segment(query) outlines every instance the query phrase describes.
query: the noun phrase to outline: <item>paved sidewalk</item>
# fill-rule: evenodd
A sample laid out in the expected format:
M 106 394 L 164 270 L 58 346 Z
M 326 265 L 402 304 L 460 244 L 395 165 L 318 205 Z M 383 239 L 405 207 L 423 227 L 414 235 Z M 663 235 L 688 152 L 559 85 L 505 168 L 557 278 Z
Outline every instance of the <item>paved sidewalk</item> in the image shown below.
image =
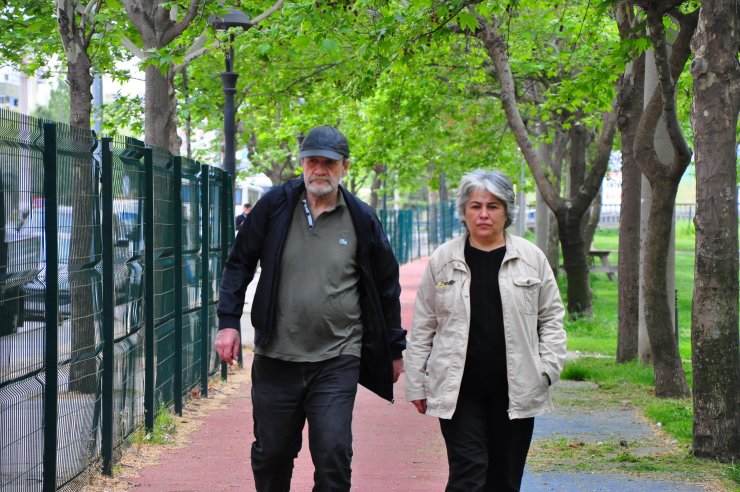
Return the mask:
M 405 491 L 443 491 L 446 482 L 447 470 L 446 454 L 437 419 L 418 415 L 412 405 L 404 401 L 404 381 L 403 376 L 395 388 L 396 402 L 394 406 L 361 388 L 358 394 L 354 417 L 353 490 L 374 492 Z M 167 492 L 204 491 L 253 491 L 254 487 L 249 462 L 249 450 L 253 439 L 249 385 L 249 368 L 251 364 L 251 350 L 247 349 L 243 369 L 229 377 L 236 384 L 220 408 L 212 411 L 205 417 L 202 427 L 189 436 L 189 446 L 179 449 L 169 450 L 161 456 L 158 464 L 141 469 L 138 477 L 125 478 L 132 489 Z M 579 414 L 556 412 L 536 420 L 535 441 L 560 436 L 587 441 L 606 440 L 621 436 L 629 440 L 652 433 L 651 429 L 630 411 L 619 413 Z M 656 491 L 689 492 L 709 489 L 677 482 L 645 480 L 619 474 L 569 473 L 533 473 L 526 471 L 523 485 L 523 491 Z M 403 326 L 410 328 L 415 294 L 426 264 L 426 260 L 419 260 L 401 267 Z M 304 430 L 304 446 L 295 464 L 292 491 L 311 491 L 313 471 Z M 245 326 L 245 340 L 249 341 L 249 326 Z

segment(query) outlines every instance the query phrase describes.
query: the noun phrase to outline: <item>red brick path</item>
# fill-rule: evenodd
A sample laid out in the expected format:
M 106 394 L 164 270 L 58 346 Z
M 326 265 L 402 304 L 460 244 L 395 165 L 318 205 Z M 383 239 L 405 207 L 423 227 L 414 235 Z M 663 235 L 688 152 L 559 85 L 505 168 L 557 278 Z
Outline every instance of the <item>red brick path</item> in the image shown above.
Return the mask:
M 446 457 L 437 419 L 420 415 L 404 397 L 404 376 L 395 387 L 396 403 L 392 405 L 362 388 L 358 392 L 353 425 L 354 433 L 353 490 L 374 492 L 401 491 L 428 491 L 443 490 L 447 474 Z M 253 437 L 248 382 L 231 398 L 228 408 L 212 411 L 205 419 L 203 426 L 190 437 L 191 444 L 186 448 L 170 451 L 163 455 L 160 464 L 142 469 L 138 478 L 127 479 L 136 489 L 166 492 L 204 491 L 250 491 L 254 489 L 249 462 L 249 450 Z M 408 329 L 411 325 L 415 295 L 427 260 L 419 260 L 401 267 L 401 299 L 403 326 Z M 304 446 L 295 464 L 292 490 L 298 492 L 311 491 L 313 469 L 304 431 Z M 245 361 L 245 371 L 251 366 L 249 359 Z

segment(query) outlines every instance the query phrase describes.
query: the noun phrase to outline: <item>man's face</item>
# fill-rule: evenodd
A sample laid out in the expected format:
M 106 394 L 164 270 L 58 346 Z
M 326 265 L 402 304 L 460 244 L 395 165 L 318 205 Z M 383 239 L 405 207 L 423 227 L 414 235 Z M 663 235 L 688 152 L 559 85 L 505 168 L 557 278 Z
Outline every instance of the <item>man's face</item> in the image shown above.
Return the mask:
M 339 183 L 349 167 L 349 160 L 334 160 L 320 156 L 311 156 L 303 159 L 301 164 L 303 168 L 304 182 L 308 193 L 318 197 L 328 195 L 337 191 Z
M 243 214 L 246 215 L 251 211 L 251 207 L 245 207 L 247 206 L 243 207 Z

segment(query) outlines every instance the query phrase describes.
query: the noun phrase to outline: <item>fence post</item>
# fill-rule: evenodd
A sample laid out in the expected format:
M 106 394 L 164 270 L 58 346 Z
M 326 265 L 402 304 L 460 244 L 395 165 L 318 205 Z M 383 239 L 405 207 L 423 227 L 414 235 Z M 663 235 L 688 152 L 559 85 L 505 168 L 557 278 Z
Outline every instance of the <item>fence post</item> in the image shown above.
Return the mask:
M 58 283 L 59 279 L 58 258 L 58 244 L 55 238 L 58 225 L 57 160 L 56 123 L 43 123 L 44 143 L 44 187 L 45 231 L 53 231 L 52 235 L 45 232 L 46 277 L 45 334 L 45 364 L 44 411 L 43 491 L 56 491 L 57 458 L 58 378 Z
M 174 214 L 174 289 L 175 293 L 174 304 L 174 336 L 175 340 L 173 393 L 175 414 L 182 416 L 183 406 L 183 313 L 183 233 L 182 160 L 182 156 L 174 156 L 174 171 L 173 188 L 175 213 Z
M 208 373 L 209 335 L 210 331 L 209 326 L 209 292 L 210 288 L 209 281 L 210 246 L 209 215 L 209 169 L 207 165 L 201 165 L 201 237 L 201 314 L 200 318 L 201 332 L 201 393 L 203 397 L 208 397 Z
M 417 235 L 416 233 L 417 241 L 417 258 L 421 258 L 422 255 L 421 250 L 421 211 L 418 205 L 415 209 L 417 217 L 416 223 L 417 225 Z
M 220 210 L 221 208 L 221 249 L 222 261 L 224 265 L 228 258 L 228 240 L 234 236 L 230 234 L 230 229 L 229 224 L 234 220 L 231 213 L 228 210 L 228 205 L 232 200 L 229 191 L 231 187 L 231 175 L 227 172 L 223 172 L 221 183 L 222 188 Z M 223 381 L 227 381 L 227 364 L 222 361 L 220 365 L 220 374 Z M 241 356 L 239 361 L 241 367 Z
M 154 429 L 154 397 L 155 347 L 154 338 L 155 334 L 154 325 L 154 275 L 155 271 L 154 258 L 154 173 L 153 150 L 150 146 L 144 149 L 145 179 L 145 218 L 144 222 L 145 260 L 144 276 L 145 282 L 145 354 L 144 395 L 145 427 L 150 432 Z
M 114 281 L 113 206 L 113 187 L 112 154 L 110 147 L 112 139 L 106 136 L 100 142 L 102 153 L 102 171 L 101 175 L 102 187 L 102 238 L 103 254 L 102 259 L 103 293 L 103 312 L 102 316 L 103 340 L 102 402 L 101 435 L 102 471 L 105 475 L 112 475 L 113 433 L 113 384 L 114 362 L 114 319 L 115 302 Z

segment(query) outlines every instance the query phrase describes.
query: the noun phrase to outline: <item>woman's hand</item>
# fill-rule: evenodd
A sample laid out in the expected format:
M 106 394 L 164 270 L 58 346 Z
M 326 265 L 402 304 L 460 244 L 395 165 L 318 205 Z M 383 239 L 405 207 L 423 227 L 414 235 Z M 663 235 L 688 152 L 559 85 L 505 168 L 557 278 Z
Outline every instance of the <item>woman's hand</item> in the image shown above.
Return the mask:
M 425 414 L 427 409 L 427 402 L 426 398 L 421 400 L 413 400 L 412 402 L 420 414 Z

